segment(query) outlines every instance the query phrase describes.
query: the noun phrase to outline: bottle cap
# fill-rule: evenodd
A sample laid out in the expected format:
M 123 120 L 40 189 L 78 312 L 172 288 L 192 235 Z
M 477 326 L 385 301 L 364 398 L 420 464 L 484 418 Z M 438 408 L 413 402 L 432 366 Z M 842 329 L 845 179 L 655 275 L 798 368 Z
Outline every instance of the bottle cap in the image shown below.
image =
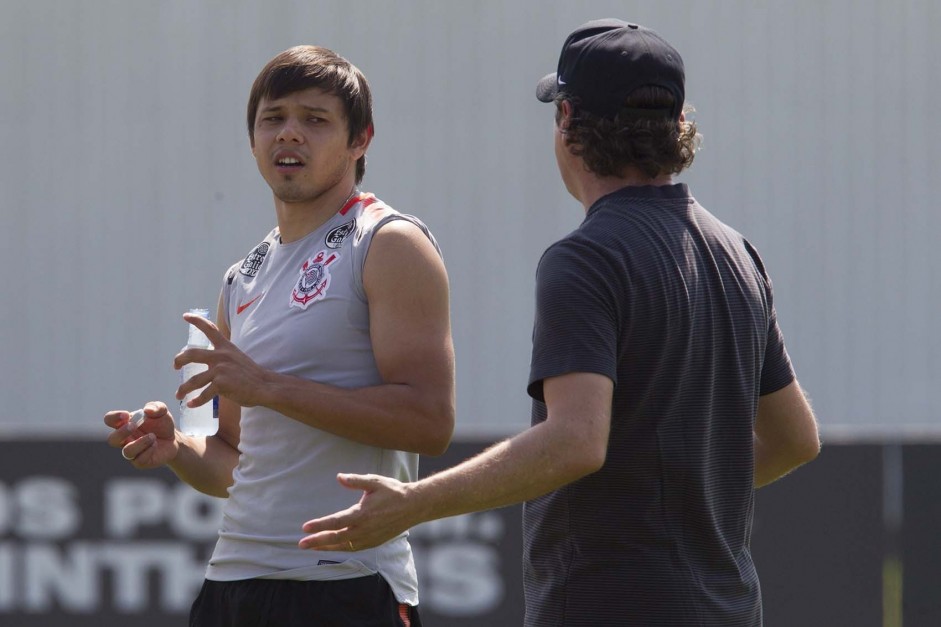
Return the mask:
M 133 424 L 135 429 L 141 426 L 145 419 L 144 410 L 143 408 L 131 412 L 128 422 L 129 423 Z

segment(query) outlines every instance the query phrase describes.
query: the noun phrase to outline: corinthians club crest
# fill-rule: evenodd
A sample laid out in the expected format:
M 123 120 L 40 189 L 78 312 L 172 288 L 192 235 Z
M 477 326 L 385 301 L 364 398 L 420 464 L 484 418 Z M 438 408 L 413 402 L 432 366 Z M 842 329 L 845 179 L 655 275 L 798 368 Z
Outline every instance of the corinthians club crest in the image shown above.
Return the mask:
M 290 305 L 306 310 L 310 303 L 323 299 L 331 281 L 329 266 L 341 257 L 338 252 L 330 252 L 328 257 L 326 251 L 320 251 L 316 256 L 308 259 L 303 265 L 300 271 L 300 277 L 293 290 Z

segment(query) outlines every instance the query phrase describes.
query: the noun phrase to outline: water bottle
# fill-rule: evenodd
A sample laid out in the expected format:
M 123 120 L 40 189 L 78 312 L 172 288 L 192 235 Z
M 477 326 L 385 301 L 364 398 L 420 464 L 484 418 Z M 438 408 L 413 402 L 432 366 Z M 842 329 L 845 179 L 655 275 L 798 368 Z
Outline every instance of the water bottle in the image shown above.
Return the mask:
M 199 395 L 203 388 L 187 393 L 180 403 L 180 429 L 184 434 L 198 436 L 206 436 L 216 434 L 218 427 L 218 397 L 198 407 L 191 408 L 186 405 L 188 401 Z M 212 345 L 204 333 L 194 325 L 190 325 L 187 343 L 183 350 L 190 348 L 213 349 Z M 205 372 L 209 367 L 204 363 L 190 363 L 183 366 L 180 372 L 181 383 L 200 373 Z M 209 319 L 209 309 L 193 308 L 188 312 Z

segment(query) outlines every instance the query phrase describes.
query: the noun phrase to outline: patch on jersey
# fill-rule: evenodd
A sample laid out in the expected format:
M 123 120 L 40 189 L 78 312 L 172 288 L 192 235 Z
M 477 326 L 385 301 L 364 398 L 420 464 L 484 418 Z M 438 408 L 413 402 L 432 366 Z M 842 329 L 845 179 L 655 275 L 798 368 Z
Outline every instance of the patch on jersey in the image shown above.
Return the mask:
M 300 277 L 292 292 L 290 305 L 306 310 L 310 303 L 323 299 L 329 286 L 331 278 L 329 270 L 329 266 L 339 258 L 340 254 L 336 252 L 330 252 L 328 257 L 327 251 L 320 251 L 316 256 L 308 259 L 303 265 L 300 271 Z
M 354 217 L 354 219 L 333 229 L 326 234 L 325 241 L 325 245 L 330 248 L 333 249 L 339 248 L 351 233 L 355 230 L 356 222 Z
M 243 262 L 240 268 L 240 273 L 249 277 L 255 277 L 257 274 L 269 250 L 270 246 L 268 242 L 262 242 L 252 250 Z

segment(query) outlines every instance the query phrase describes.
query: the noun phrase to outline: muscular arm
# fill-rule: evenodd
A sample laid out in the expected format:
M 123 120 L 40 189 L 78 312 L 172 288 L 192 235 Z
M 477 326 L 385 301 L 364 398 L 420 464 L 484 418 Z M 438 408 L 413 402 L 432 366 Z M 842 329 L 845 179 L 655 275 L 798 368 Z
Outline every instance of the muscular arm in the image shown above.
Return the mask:
M 371 343 L 383 384 L 360 388 L 342 388 L 261 369 L 230 343 L 220 343 L 215 351 L 192 350 L 177 362 L 178 367 L 187 360 L 207 361 L 209 370 L 178 390 L 177 397 L 210 382 L 210 386 L 193 401 L 206 403 L 215 393 L 241 406 L 263 405 L 305 424 L 361 443 L 386 448 L 436 455 L 445 451 L 450 441 L 454 420 L 454 360 L 450 329 L 448 282 L 444 265 L 433 245 L 419 228 L 409 222 L 397 220 L 387 224 L 375 234 L 365 263 L 363 280 L 369 308 Z M 204 328 L 212 341 L 215 329 Z
M 304 531 L 313 534 L 301 540 L 300 547 L 324 550 L 346 550 L 350 541 L 359 549 L 378 545 L 415 524 L 444 517 L 499 507 L 531 499 L 572 482 L 601 468 L 606 456 L 613 382 L 600 374 L 574 373 L 548 379 L 543 384 L 548 411 L 547 420 L 511 438 L 456 466 L 415 483 L 403 484 L 389 478 L 374 476 L 341 476 L 341 482 L 348 487 L 366 491 L 360 503 L 347 510 L 304 524 Z
M 368 298 L 372 347 L 383 384 L 359 389 L 338 388 L 287 376 L 274 376 L 263 393 L 263 404 L 301 422 L 369 445 L 434 455 L 444 453 L 450 441 L 454 419 L 454 361 L 450 330 L 447 278 L 443 263 L 428 238 L 414 225 L 405 221 L 391 221 L 376 233 L 365 263 L 363 283 Z
M 755 463 L 755 487 L 762 487 L 782 477 L 797 467 L 815 458 L 819 452 L 820 446 L 816 421 L 812 409 L 798 383 L 794 381 L 785 388 L 759 398 L 758 411 L 754 429 Z

